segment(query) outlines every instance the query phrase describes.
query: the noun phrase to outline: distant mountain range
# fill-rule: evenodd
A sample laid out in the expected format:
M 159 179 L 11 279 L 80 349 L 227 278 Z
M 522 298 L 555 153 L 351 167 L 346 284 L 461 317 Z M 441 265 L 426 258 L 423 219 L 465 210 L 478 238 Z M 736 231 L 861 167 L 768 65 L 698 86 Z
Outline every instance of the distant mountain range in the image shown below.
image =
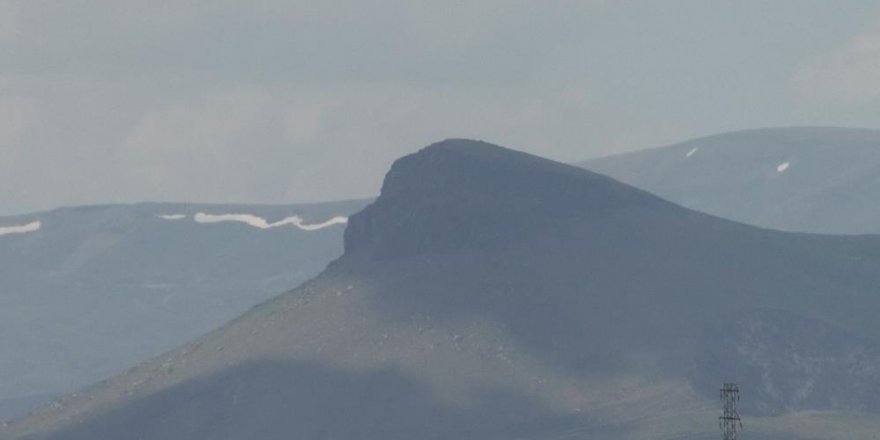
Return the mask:
M 0 335 L 0 421 L 63 393 L 103 378 L 212 329 L 254 305 L 310 278 L 340 254 L 345 217 L 366 205 L 368 201 L 320 204 L 267 206 L 152 203 L 69 208 L 0 219 L 0 273 L 6 281 L 0 291 L 4 303 Z M 761 129 L 722 134 L 670 146 L 586 161 L 578 165 L 609 175 L 694 209 L 752 224 L 783 230 L 851 234 L 880 232 L 880 207 L 873 200 L 880 189 L 880 130 L 813 127 Z M 274 258 L 262 258 L 269 251 Z M 779 407 L 778 401 L 765 407 Z
M 578 165 L 649 191 L 686 207 L 742 222 L 780 230 L 845 234 L 880 233 L 880 130 L 814 127 L 810 128 L 776 128 L 733 132 L 688 141 L 670 146 L 586 161 Z
M 69 208 L 0 219 L 0 417 L 1 421 L 38 403 L 115 374 L 143 360 L 180 345 L 236 317 L 249 308 L 311 278 L 342 253 L 342 233 L 347 215 L 360 209 L 366 202 L 356 202 L 279 206 L 167 204 L 116 205 Z
M 398 160 L 387 174 L 380 198 L 350 218 L 345 233 L 345 253 L 316 278 L 183 347 L 63 399 L 0 430 L 5 439 L 277 439 L 304 438 L 401 440 L 419 438 L 492 439 L 717 439 L 717 387 L 730 380 L 740 384 L 749 439 L 863 439 L 880 431 L 880 322 L 875 318 L 880 301 L 880 236 L 833 236 L 787 233 L 752 227 L 682 208 L 645 192 L 592 172 L 480 142 L 450 139 Z

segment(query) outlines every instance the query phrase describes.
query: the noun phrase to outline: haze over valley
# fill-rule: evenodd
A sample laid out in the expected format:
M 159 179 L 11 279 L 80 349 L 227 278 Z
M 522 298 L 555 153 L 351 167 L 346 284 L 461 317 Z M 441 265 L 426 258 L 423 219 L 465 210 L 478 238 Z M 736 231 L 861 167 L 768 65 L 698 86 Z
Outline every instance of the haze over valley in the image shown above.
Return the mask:
M 131 367 L 141 361 L 178 346 L 240 315 L 251 307 L 313 277 L 342 252 L 342 218 L 360 209 L 366 202 L 343 202 L 311 205 L 270 206 L 174 204 L 160 203 L 75 207 L 0 219 L 0 225 L 26 225 L 0 227 L 8 233 L 0 238 L 0 274 L 3 280 L 0 334 L 0 419 L 5 419 Z M 262 228 L 257 216 L 288 221 L 273 228 Z M 252 213 L 229 217 L 227 213 Z

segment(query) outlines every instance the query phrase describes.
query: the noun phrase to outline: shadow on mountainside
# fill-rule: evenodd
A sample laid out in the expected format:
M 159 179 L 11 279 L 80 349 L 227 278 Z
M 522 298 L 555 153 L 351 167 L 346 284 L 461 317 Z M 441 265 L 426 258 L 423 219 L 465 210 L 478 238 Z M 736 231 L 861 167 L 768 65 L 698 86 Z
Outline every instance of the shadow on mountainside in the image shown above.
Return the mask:
M 500 439 L 525 438 L 552 430 L 569 429 L 585 422 L 583 417 L 578 418 L 551 414 L 526 397 L 501 391 L 487 391 L 480 401 L 460 406 L 436 402 L 426 388 L 393 369 L 365 372 L 347 372 L 315 364 L 280 361 L 263 361 L 236 366 L 214 374 L 196 379 L 130 403 L 101 417 L 66 430 L 62 434 L 28 438 L 48 440 L 143 439 L 181 440 L 200 439 L 330 439 L 355 438 L 393 440 L 429 439 Z
M 705 325 L 743 307 L 781 309 L 826 320 L 875 339 L 880 333 L 872 311 L 880 302 L 873 293 L 880 282 L 880 237 L 841 237 L 786 233 L 747 226 L 681 208 L 649 194 L 594 173 L 480 142 L 449 140 L 397 161 L 387 176 L 380 198 L 351 218 L 345 237 L 346 254 L 326 271 L 324 277 L 354 278 L 377 293 L 375 308 L 398 320 L 421 315 L 443 320 L 480 315 L 504 324 L 510 336 L 580 373 L 646 368 L 677 375 L 694 366 L 696 340 Z

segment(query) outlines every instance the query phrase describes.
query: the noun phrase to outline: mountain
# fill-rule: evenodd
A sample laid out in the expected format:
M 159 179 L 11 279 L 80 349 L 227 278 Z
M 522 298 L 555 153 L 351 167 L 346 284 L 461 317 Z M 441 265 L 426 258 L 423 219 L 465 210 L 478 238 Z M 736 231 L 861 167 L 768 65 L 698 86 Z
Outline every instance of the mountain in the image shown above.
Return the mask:
M 808 127 L 804 128 L 774 128 L 733 132 L 688 141 L 670 146 L 590 160 L 579 165 L 649 191 L 674 202 L 696 210 L 747 223 L 775 229 L 806 232 L 851 234 L 880 233 L 880 207 L 875 200 L 880 191 L 880 130 Z
M 343 202 L 325 204 L 280 206 L 149 204 L 81 207 L 0 218 L 0 369 L 0 421 L 55 397 L 120 372 L 129 367 L 182 344 L 226 322 L 252 307 L 318 274 L 333 259 L 341 255 L 344 217 L 360 209 L 366 202 Z
M 449 139 L 398 160 L 387 174 L 380 198 L 350 218 L 345 233 L 345 253 L 319 276 L 300 287 L 260 305 L 234 321 L 188 344 L 7 425 L 1 432 L 4 439 L 286 439 L 290 438 L 375 439 L 449 438 L 462 439 L 716 439 L 719 385 L 734 380 L 741 386 L 749 439 L 865 438 L 880 430 L 877 357 L 880 237 L 807 235 L 760 229 L 688 210 L 602 175 L 481 142 Z

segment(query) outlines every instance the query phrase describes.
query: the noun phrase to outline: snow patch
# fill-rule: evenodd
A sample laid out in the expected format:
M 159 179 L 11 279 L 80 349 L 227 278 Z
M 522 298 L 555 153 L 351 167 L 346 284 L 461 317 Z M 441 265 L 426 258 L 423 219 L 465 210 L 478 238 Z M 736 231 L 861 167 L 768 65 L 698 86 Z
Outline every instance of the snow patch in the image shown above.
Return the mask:
M 790 162 L 785 162 L 777 166 L 777 171 L 781 173 L 786 171 L 788 170 L 790 166 Z
M 0 236 L 15 234 L 21 234 L 33 232 L 38 231 L 41 227 L 41 222 L 37 221 L 24 225 L 18 226 L 0 226 Z
M 158 217 L 162 218 L 162 219 L 174 221 L 179 220 L 185 219 L 187 215 L 181 214 L 169 214 L 165 215 L 159 215 Z
M 305 231 L 314 231 L 340 224 L 345 224 L 349 221 L 347 217 L 340 216 L 334 217 L 322 223 L 314 224 L 308 224 L 304 223 L 304 219 L 299 216 L 288 217 L 277 222 L 269 223 L 263 218 L 249 214 L 227 214 L 215 215 L 204 213 L 197 213 L 193 219 L 198 223 L 207 224 L 225 222 L 237 222 L 244 223 L 256 228 L 263 229 L 269 229 L 287 225 L 291 225 Z
M 686 154 L 686 157 L 689 158 L 699 151 L 699 147 L 695 147 Z

